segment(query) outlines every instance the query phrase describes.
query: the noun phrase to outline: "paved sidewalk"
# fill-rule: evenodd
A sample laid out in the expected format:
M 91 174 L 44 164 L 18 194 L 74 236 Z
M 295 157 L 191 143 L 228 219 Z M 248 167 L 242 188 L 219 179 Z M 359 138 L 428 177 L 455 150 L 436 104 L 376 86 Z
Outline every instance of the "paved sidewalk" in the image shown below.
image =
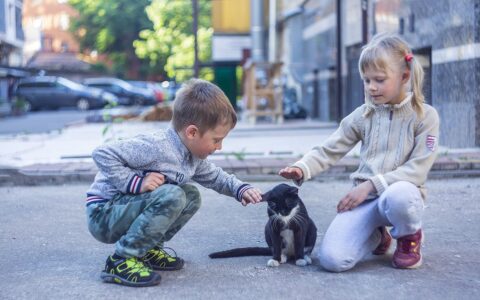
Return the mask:
M 97 170 L 89 155 L 93 149 L 107 140 L 130 137 L 140 133 L 153 131 L 168 127 L 168 122 L 129 122 L 114 125 L 107 130 L 107 134 L 102 134 L 106 124 L 81 124 L 69 127 L 57 133 L 10 136 L 0 136 L 0 186 L 17 185 L 55 184 L 73 182 L 91 182 Z M 337 124 L 311 121 L 291 121 L 280 125 L 274 124 L 262 124 L 252 125 L 240 123 L 225 139 L 222 151 L 210 157 L 219 166 L 245 180 L 278 180 L 277 174 L 280 169 L 292 163 L 331 134 L 336 128 Z M 440 147 L 438 157 L 430 173 L 430 177 L 467 177 L 480 176 L 480 148 L 468 149 L 451 149 Z M 317 179 L 344 179 L 358 167 L 358 146 L 328 171 L 321 174 Z
M 418 270 L 398 270 L 391 267 L 391 259 L 394 247 L 385 256 L 368 258 L 352 270 L 341 274 L 328 273 L 320 268 L 317 259 L 312 266 L 298 267 L 290 263 L 276 268 L 266 267 L 267 257 L 251 257 L 211 260 L 207 255 L 212 252 L 231 248 L 251 246 L 264 246 L 263 229 L 267 219 L 265 203 L 243 207 L 233 199 L 202 188 L 202 207 L 192 219 L 166 246 L 172 247 L 187 262 L 184 270 L 173 272 L 161 272 L 162 281 L 159 286 L 148 288 L 131 288 L 102 283 L 99 277 L 107 256 L 112 253 L 115 246 L 99 243 L 88 232 L 85 219 L 85 192 L 89 184 L 55 186 L 1 187 L 0 234 L 0 299 L 28 300 L 33 299 L 181 299 L 233 300 L 240 299 L 274 300 L 279 299 L 366 299 L 370 300 L 383 299 L 480 299 L 480 237 L 478 233 L 480 210 L 478 203 L 479 181 L 475 178 L 433 180 L 427 182 L 428 192 L 427 206 L 424 218 L 424 229 L 426 240 L 422 249 L 425 264 Z M 325 231 L 335 215 L 335 205 L 351 186 L 349 181 L 307 182 L 300 188 L 300 194 L 318 229 L 316 249 L 320 246 Z M 264 192 L 279 182 L 252 182 Z
M 74 162 L 70 163 L 35 164 L 19 168 L 5 167 L 0 167 L 0 186 L 20 185 L 61 184 L 65 183 L 86 182 L 92 182 L 97 171 L 97 168 L 93 162 Z M 220 166 L 227 172 L 236 174 L 240 178 L 247 181 L 258 180 L 262 181 L 271 180 L 279 180 L 280 178 L 277 174 L 280 169 L 296 161 L 297 157 L 271 157 L 269 158 L 255 158 L 239 160 L 235 158 L 221 159 L 215 160 L 216 165 Z M 429 178 L 476 177 L 480 177 L 480 152 L 467 152 L 440 156 L 436 161 L 429 174 Z M 334 166 L 314 179 L 318 180 L 346 179 L 357 168 L 359 160 L 354 157 L 345 157 Z

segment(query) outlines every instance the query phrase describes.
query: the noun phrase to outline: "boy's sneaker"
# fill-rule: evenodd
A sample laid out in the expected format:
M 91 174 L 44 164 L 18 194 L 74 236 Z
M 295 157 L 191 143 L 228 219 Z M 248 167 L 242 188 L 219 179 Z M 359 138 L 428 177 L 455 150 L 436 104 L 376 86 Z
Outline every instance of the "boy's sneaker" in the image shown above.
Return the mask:
M 165 250 L 157 246 L 152 249 L 148 251 L 146 255 L 141 259 L 154 270 L 159 271 L 168 271 L 179 270 L 183 268 L 184 264 L 184 260 L 181 258 L 176 256 L 176 254 L 174 250 L 170 248 L 175 254 L 172 256 L 165 251 Z
M 414 234 L 405 236 L 397 239 L 397 246 L 393 256 L 393 260 L 392 263 L 394 267 L 402 269 L 413 268 L 418 268 L 422 263 L 422 256 L 420 252 L 421 245 L 423 238 L 422 230 L 420 229 Z
M 379 244 L 376 249 L 375 248 L 372 252 L 373 255 L 384 255 L 388 250 L 391 244 L 392 240 L 392 238 L 388 230 L 385 226 L 377 227 L 381 234 L 381 240 Z
M 136 257 L 125 258 L 115 255 L 113 255 L 108 257 L 106 263 L 105 270 L 101 274 L 101 278 L 106 282 L 135 287 L 143 287 L 157 285 L 161 282 L 161 276 L 146 266 L 143 261 Z

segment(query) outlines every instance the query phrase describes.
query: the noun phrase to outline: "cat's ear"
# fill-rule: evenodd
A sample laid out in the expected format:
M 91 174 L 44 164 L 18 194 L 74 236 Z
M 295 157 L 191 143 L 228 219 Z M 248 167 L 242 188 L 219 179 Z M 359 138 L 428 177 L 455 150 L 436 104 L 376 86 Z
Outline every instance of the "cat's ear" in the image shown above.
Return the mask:
M 264 194 L 262 194 L 262 198 L 261 202 L 268 202 L 271 196 L 271 191 L 269 191 Z
M 288 191 L 290 194 L 294 195 L 298 195 L 298 188 L 293 186 L 289 186 Z

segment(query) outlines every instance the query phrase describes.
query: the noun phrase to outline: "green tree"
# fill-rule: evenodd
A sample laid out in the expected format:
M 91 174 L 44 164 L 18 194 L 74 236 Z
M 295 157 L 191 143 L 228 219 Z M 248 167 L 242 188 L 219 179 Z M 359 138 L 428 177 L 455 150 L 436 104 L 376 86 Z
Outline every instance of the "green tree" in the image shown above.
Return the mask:
M 182 81 L 189 78 L 193 75 L 194 53 L 193 19 L 192 6 L 191 1 L 185 0 L 181 1 L 153 0 L 150 6 L 147 7 L 146 11 L 149 18 L 153 24 L 153 29 L 147 29 L 140 32 L 140 38 L 133 43 L 136 50 L 136 54 L 141 58 L 149 60 L 151 65 L 157 67 L 163 67 L 169 77 Z M 209 61 L 211 57 L 211 38 L 213 31 L 211 27 L 211 1 L 203 0 L 199 0 L 198 34 L 199 56 L 200 61 Z M 200 73 L 200 77 L 210 80 L 214 77 L 210 69 L 202 69 Z
M 71 32 L 75 35 L 79 42 L 81 51 L 95 50 L 100 54 L 106 54 L 109 60 L 113 62 L 113 71 L 118 75 L 137 77 L 141 63 L 140 59 L 136 56 L 133 41 L 137 39 L 140 31 L 145 29 L 152 28 L 152 24 L 146 14 L 145 9 L 151 2 L 151 0 L 138 0 L 134 1 L 128 0 L 69 0 L 70 5 L 76 9 L 79 13 L 79 17 L 72 20 L 70 28 Z

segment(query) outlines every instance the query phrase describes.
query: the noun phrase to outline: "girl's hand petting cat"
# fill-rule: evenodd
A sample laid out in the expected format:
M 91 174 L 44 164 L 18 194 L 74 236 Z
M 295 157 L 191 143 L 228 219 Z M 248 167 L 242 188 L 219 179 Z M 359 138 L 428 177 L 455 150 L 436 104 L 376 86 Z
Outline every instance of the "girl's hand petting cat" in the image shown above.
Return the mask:
M 160 186 L 165 183 L 165 177 L 163 174 L 155 172 L 151 172 L 146 175 L 143 179 L 142 184 L 140 189 L 140 193 L 149 192 L 154 190 Z
M 375 189 L 371 181 L 367 180 L 353 188 L 346 196 L 341 199 L 337 206 L 337 212 L 341 213 L 353 209 L 362 203 L 367 197 L 370 192 L 375 191 Z
M 244 206 L 248 205 L 250 203 L 254 204 L 259 203 L 262 199 L 262 195 L 260 190 L 256 188 L 250 188 L 243 193 L 241 203 Z
M 279 171 L 279 175 L 287 179 L 297 180 L 301 180 L 303 177 L 303 173 L 301 169 L 297 167 L 286 167 Z

